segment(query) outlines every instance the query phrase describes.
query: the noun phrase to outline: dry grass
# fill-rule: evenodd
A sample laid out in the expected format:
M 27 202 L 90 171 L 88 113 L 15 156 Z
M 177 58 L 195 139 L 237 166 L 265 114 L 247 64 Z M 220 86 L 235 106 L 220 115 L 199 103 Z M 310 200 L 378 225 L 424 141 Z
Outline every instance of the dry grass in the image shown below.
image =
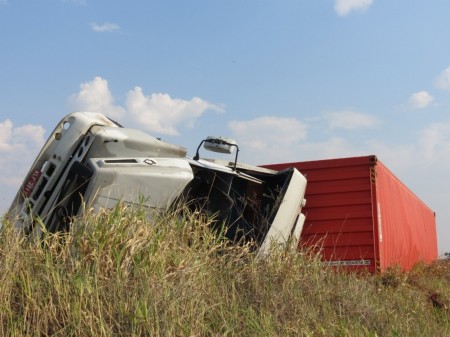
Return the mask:
M 392 270 L 381 276 L 340 273 L 323 267 L 319 260 L 304 253 L 275 249 L 266 260 L 257 259 L 250 245 L 234 246 L 227 243 L 220 234 L 211 232 L 209 226 L 211 220 L 186 212 L 155 215 L 152 224 L 148 221 L 143 211 L 119 205 L 116 209 L 97 215 L 88 214 L 74 224 L 70 233 L 45 236 L 42 242 L 30 242 L 15 234 L 11 224 L 6 224 L 0 234 L 0 335 L 7 336 L 368 336 L 450 336 L 450 263 L 444 261 L 427 266 L 421 265 L 408 273 Z

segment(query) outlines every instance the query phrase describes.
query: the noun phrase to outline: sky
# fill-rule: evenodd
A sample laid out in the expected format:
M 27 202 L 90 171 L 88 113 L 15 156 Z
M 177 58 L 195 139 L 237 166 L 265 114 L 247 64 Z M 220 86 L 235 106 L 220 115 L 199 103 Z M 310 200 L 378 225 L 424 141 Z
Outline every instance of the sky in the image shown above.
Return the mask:
M 141 129 L 156 137 L 186 147 L 189 155 L 193 155 L 200 141 L 209 135 L 228 136 L 238 141 L 240 161 L 252 164 L 263 164 L 370 155 L 375 155 L 436 213 L 439 253 L 450 251 L 450 73 L 450 0 L 321 0 L 232 0 L 222 1 L 200 0 L 0 0 L 0 212 L 6 211 L 35 157 L 58 121 L 72 111 L 94 111 L 106 114 L 125 126 Z

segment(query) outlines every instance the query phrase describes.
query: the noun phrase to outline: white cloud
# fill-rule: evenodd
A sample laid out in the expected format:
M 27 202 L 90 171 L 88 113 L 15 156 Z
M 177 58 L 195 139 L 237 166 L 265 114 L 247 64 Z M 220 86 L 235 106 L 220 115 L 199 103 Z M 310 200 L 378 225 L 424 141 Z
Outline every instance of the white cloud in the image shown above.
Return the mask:
M 295 118 L 267 116 L 247 121 L 230 121 L 228 126 L 232 133 L 232 137 L 235 138 L 243 151 L 241 155 L 244 160 L 255 164 L 264 163 L 288 162 L 362 155 L 366 155 L 368 140 L 362 141 L 355 146 L 348 138 L 333 135 L 327 139 L 318 140 L 316 132 L 326 126 L 330 129 L 346 129 L 371 128 L 379 125 L 380 121 L 368 115 L 350 111 L 326 114 L 325 118 L 316 119 L 313 125 L 307 124 Z M 315 132 L 309 131 L 312 127 Z M 308 134 L 313 136 L 309 139 Z
M 351 12 L 356 10 L 361 11 L 363 11 L 367 9 L 372 5 L 373 1 L 374 0 L 335 0 L 335 3 L 334 8 L 338 15 L 342 16 L 346 16 L 347 15 Z
M 295 152 L 292 157 L 299 161 L 314 160 L 349 157 L 369 154 L 367 152 L 360 148 L 355 147 L 353 143 L 342 137 L 333 136 L 331 138 L 320 141 L 308 141 L 301 144 L 295 149 Z
M 111 93 L 108 86 L 108 81 L 100 77 L 95 77 L 92 81 L 81 84 L 79 93 L 75 94 L 70 97 L 70 102 L 73 109 L 80 111 L 86 111 L 99 112 L 119 121 L 127 117 L 127 126 L 137 125 L 141 128 L 154 132 L 167 135 L 179 135 L 178 127 L 182 126 L 187 127 L 192 127 L 200 116 L 208 110 L 212 110 L 218 112 L 223 112 L 222 108 L 197 97 L 187 100 L 172 98 L 168 94 L 158 93 L 154 93 L 148 96 L 144 95 L 142 88 L 136 87 L 127 94 L 125 108 L 115 104 L 113 95 Z
M 26 149 L 39 150 L 44 143 L 44 137 L 45 131 L 42 126 L 38 125 L 26 124 L 28 125 L 21 126 L 14 129 L 12 135 L 14 140 L 14 144 L 18 149 L 22 148 L 26 150 Z
M 15 127 L 9 118 L 0 123 L 0 171 L 1 183 L 5 185 L 11 185 L 17 187 L 22 181 L 27 170 L 32 160 L 39 151 L 45 142 L 44 135 L 45 131 L 42 126 L 29 124 L 18 127 Z
M 449 66 L 439 75 L 435 81 L 435 85 L 436 87 L 441 89 L 448 90 L 450 89 L 450 66 Z
M 447 123 L 434 123 L 429 125 L 420 132 L 419 143 L 420 149 L 422 153 L 422 156 L 426 159 L 428 163 L 435 163 L 440 160 L 441 166 L 445 161 L 450 169 L 450 122 Z
M 142 88 L 136 87 L 127 94 L 126 106 L 129 114 L 139 125 L 143 126 L 152 131 L 168 135 L 179 135 L 177 127 L 181 125 L 192 128 L 196 120 L 207 110 L 213 110 L 219 112 L 224 112 L 221 108 L 197 97 L 192 98 L 190 101 L 181 99 L 172 99 L 169 94 L 155 93 L 148 96 L 144 95 Z
M 4 156 L 13 155 L 17 155 L 18 151 L 21 151 L 29 149 L 40 149 L 44 142 L 44 135 L 45 131 L 42 126 L 28 124 L 20 127 L 14 128 L 13 123 L 8 118 L 6 120 L 0 123 L 0 162 L 4 162 Z
M 266 116 L 247 121 L 233 121 L 229 122 L 228 126 L 232 133 L 232 137 L 236 139 L 241 149 L 240 158 L 245 162 L 256 164 L 263 164 L 324 159 L 329 158 L 349 157 L 361 155 L 367 155 L 367 141 L 355 144 L 344 137 L 332 136 L 328 138 L 320 140 L 312 140 L 317 138 L 313 131 L 308 130 L 317 130 L 321 129 L 320 123 L 326 123 L 325 119 L 319 119 L 315 121 L 316 125 L 309 125 L 295 118 Z M 307 136 L 311 133 L 311 137 Z
M 70 101 L 73 108 L 78 111 L 84 111 L 99 112 L 116 119 L 121 118 L 125 113 L 125 109 L 114 104 L 114 98 L 109 89 L 107 80 L 100 77 L 95 77 L 92 81 L 81 84 L 79 93 L 71 96 Z
M 417 161 L 419 149 L 417 143 L 394 144 L 385 142 L 381 139 L 371 139 L 364 145 L 366 149 L 365 154 L 372 154 L 377 155 L 382 162 L 386 164 L 395 172 L 411 172 L 412 163 L 416 162 L 413 166 L 417 166 Z
M 105 23 L 103 24 L 91 23 L 91 27 L 93 31 L 98 32 L 102 32 L 100 33 L 107 32 L 114 32 L 120 30 L 120 26 L 114 23 Z
M 0 211 L 0 215 L 7 210 L 14 196 L 25 177 L 29 169 L 31 164 L 45 142 L 44 135 L 45 131 L 42 126 L 29 124 L 17 127 L 14 126 L 11 120 L 7 119 L 0 123 Z
M 252 120 L 244 121 L 230 121 L 228 126 L 241 148 L 245 148 L 245 158 L 252 162 L 266 162 L 276 160 L 280 160 L 284 158 L 288 158 L 291 153 L 302 141 L 306 140 L 308 127 L 305 123 L 295 118 L 268 116 L 264 116 Z
M 338 111 L 336 112 L 330 112 L 325 115 L 328 123 L 328 126 L 332 129 L 343 129 L 352 130 L 366 128 L 372 128 L 378 126 L 380 123 L 380 121 L 374 117 L 370 115 L 358 112 L 352 111 Z
M 13 126 L 12 122 L 8 119 L 0 123 L 0 153 L 2 152 L 9 151 L 9 150 L 11 146 L 10 141 L 13 128 Z
M 428 92 L 424 91 L 419 91 L 421 92 L 414 93 L 409 99 L 409 107 L 413 109 L 419 109 L 424 108 L 428 106 L 434 101 L 434 97 L 429 94 Z
M 248 145 L 253 149 L 262 150 L 267 146 L 275 142 L 279 144 L 283 144 L 287 146 L 292 145 L 306 139 L 307 135 L 307 125 L 295 118 L 268 116 L 266 116 L 247 121 L 230 121 L 228 125 L 232 132 L 237 135 Z

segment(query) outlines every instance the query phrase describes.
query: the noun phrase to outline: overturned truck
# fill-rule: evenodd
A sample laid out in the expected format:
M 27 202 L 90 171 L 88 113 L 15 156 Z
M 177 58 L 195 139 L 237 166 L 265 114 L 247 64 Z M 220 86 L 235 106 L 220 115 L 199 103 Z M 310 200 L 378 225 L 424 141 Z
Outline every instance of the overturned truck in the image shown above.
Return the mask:
M 244 242 L 250 241 L 256 243 L 260 254 L 265 254 L 272 243 L 284 243 L 291 239 L 298 242 L 305 218 L 301 211 L 305 203 L 306 178 L 294 168 L 277 171 L 237 163 L 238 146 L 233 140 L 220 137 L 209 137 L 201 142 L 194 157 L 186 157 L 187 151 L 182 147 L 164 142 L 141 131 L 124 127 L 99 113 L 76 112 L 68 115 L 59 122 L 37 157 L 9 209 L 8 216 L 23 233 L 32 237 L 41 237 L 42 229 L 36 220 L 43 224 L 47 232 L 68 231 L 73 222 L 73 218 L 81 213 L 84 205 L 96 212 L 116 206 L 118 202 L 143 206 L 151 210 L 168 210 L 182 199 L 191 210 L 212 216 L 216 225 L 226 229 L 225 234 L 229 239 Z M 199 152 L 202 143 L 205 149 L 230 154 L 236 149 L 235 162 L 200 159 Z

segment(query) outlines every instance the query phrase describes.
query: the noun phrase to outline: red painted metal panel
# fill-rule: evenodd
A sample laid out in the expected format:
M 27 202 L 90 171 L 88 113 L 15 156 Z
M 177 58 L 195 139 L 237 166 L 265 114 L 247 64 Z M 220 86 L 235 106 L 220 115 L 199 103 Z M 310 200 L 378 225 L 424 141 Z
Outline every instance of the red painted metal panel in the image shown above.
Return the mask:
M 435 219 L 435 213 L 426 205 L 413 193 L 380 162 L 376 165 L 376 185 L 377 203 L 378 211 L 381 223 L 380 242 L 379 241 L 380 249 L 383 253 L 380 260 L 380 264 L 381 272 L 391 265 L 399 265 L 405 269 L 409 269 L 419 261 L 428 262 L 435 260 L 438 256 L 437 241 Z
M 303 210 L 306 216 L 306 220 L 301 238 L 301 245 L 320 252 L 324 260 L 335 265 L 341 265 L 354 270 L 366 269 L 372 272 L 378 270 L 382 271 L 396 263 L 405 269 L 411 268 L 414 263 L 437 259 L 437 245 L 434 213 L 387 169 L 375 156 L 359 157 L 266 165 L 264 166 L 278 170 L 296 166 L 306 177 L 308 182 L 305 198 L 307 202 Z
M 345 266 L 352 269 L 358 269 L 362 267 L 357 263 L 365 263 L 364 268 L 375 271 L 377 263 L 375 251 L 373 210 L 372 205 L 372 192 L 370 168 L 376 160 L 375 156 L 290 163 L 265 166 L 275 169 L 282 169 L 293 166 L 300 170 L 307 177 L 308 183 L 305 197 L 307 201 L 303 211 L 307 215 L 301 239 L 301 244 L 321 253 L 324 260 Z

